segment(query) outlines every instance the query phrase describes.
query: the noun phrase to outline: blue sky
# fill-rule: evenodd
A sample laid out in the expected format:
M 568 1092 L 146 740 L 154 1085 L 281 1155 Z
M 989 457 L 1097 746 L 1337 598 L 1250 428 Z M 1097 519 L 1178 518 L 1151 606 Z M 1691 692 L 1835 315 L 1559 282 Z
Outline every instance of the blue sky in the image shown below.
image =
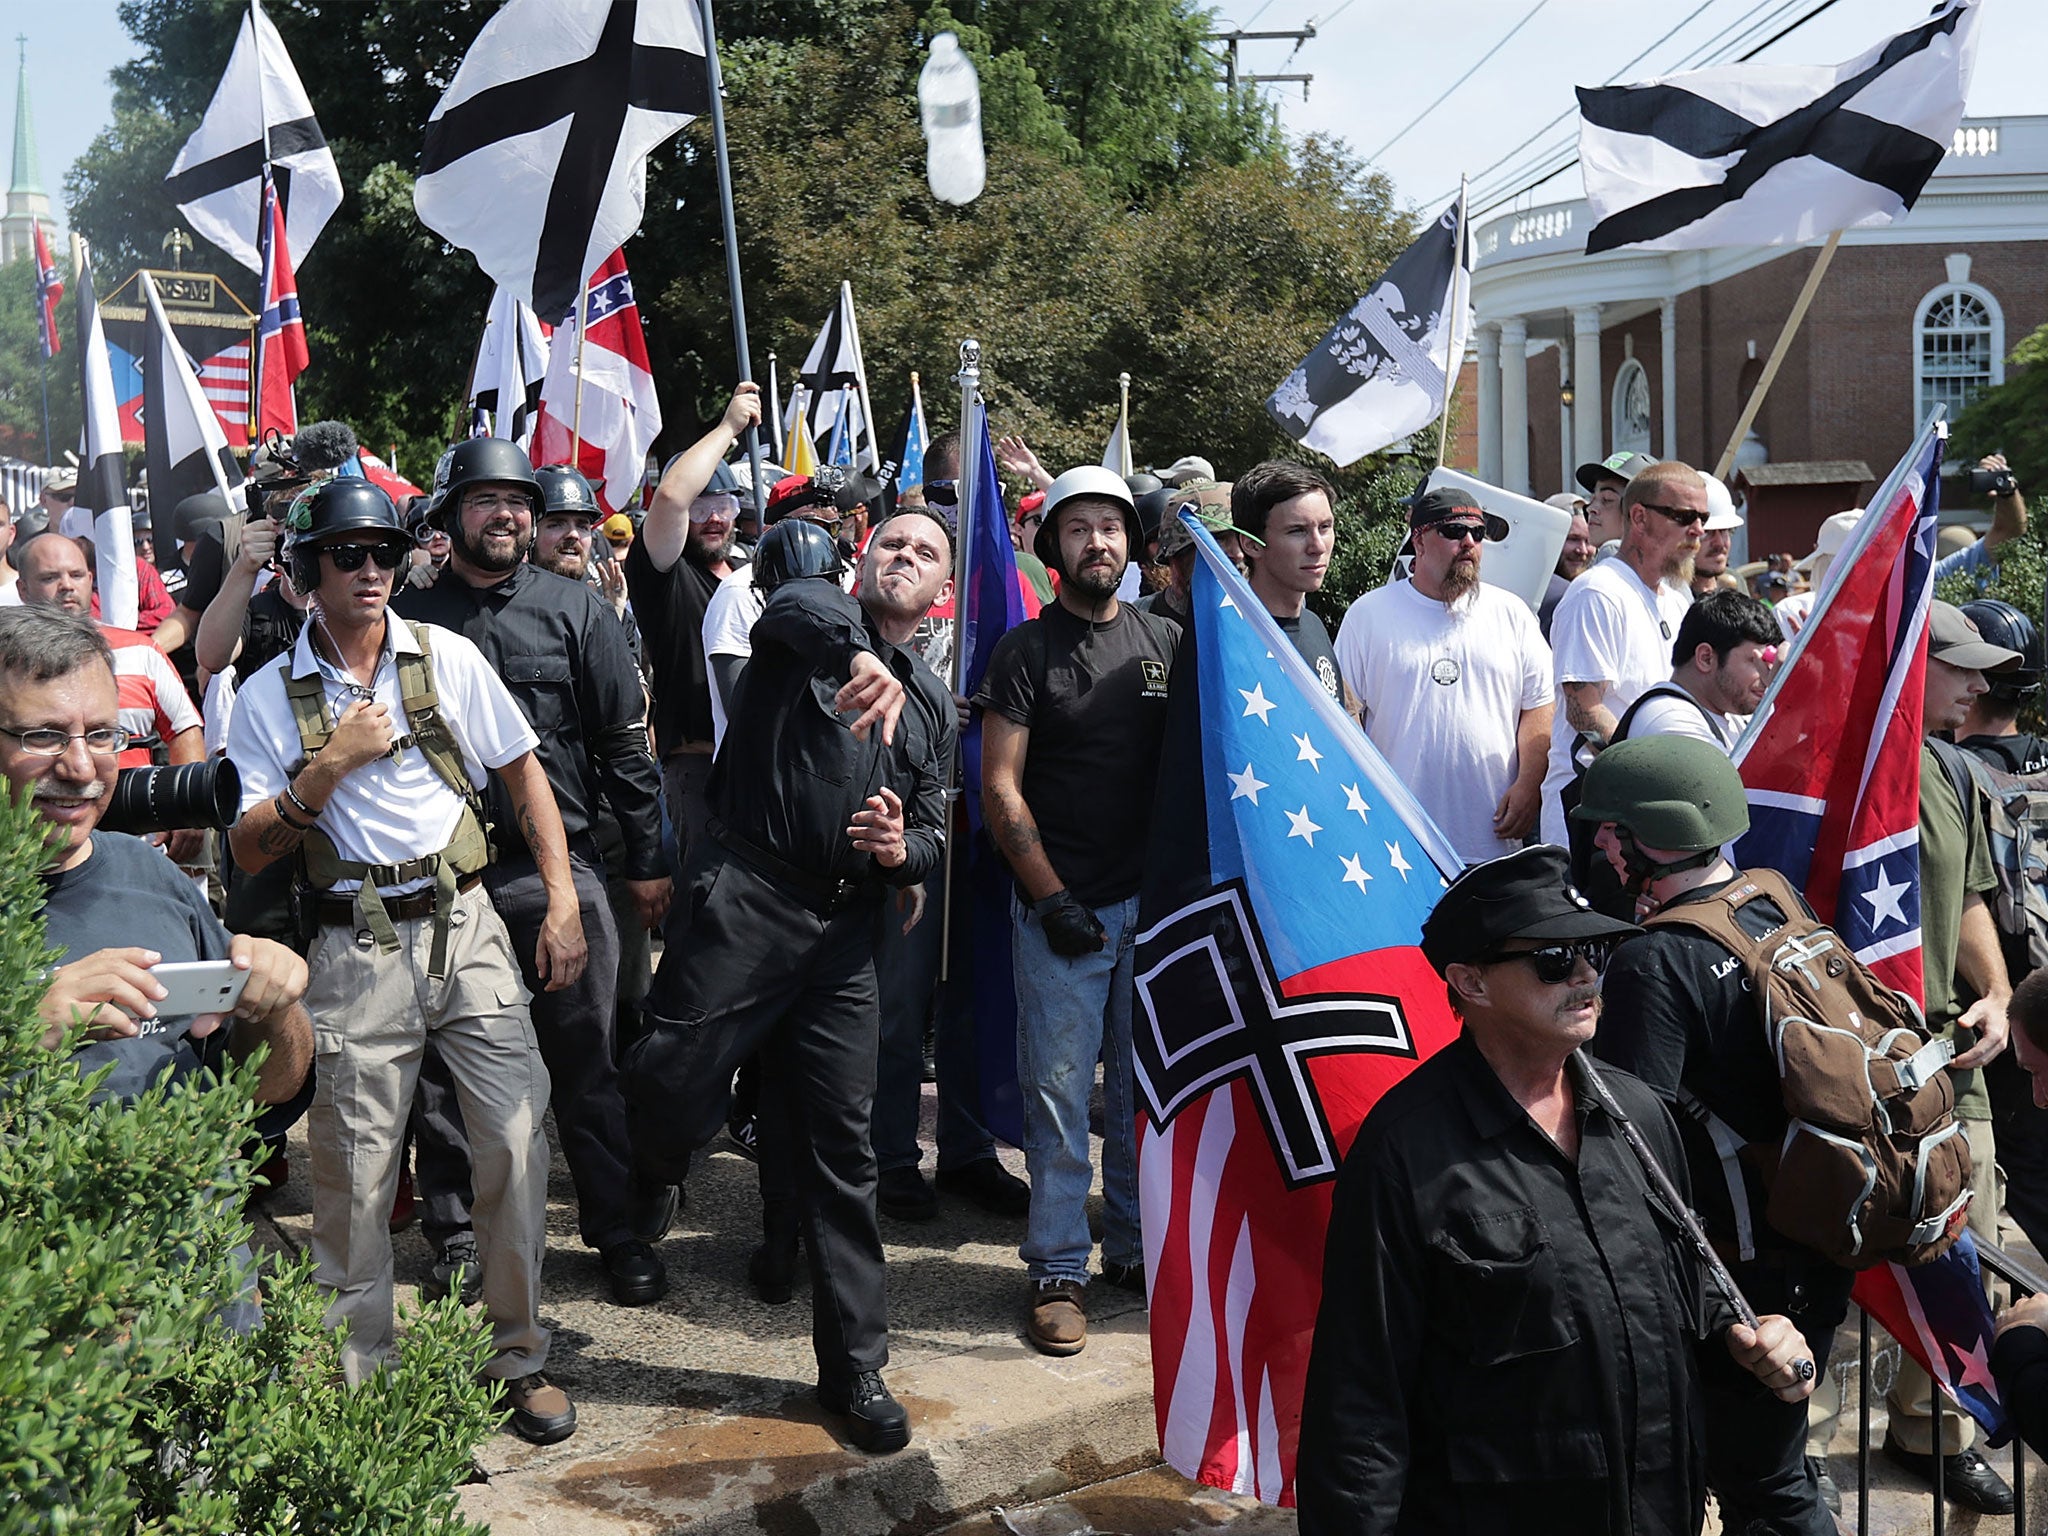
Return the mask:
M 1382 157 L 1403 201 L 1420 205 L 1456 188 L 1461 169 L 1477 172 L 1573 104 L 1572 86 L 1601 83 L 1704 2 L 1703 12 L 1622 77 L 1632 79 L 1664 71 L 1749 12 L 1757 25 L 1810 10 L 1812 0 L 1543 0 L 1542 9 L 1490 61 Z M 1246 43 L 1240 57 L 1246 72 L 1311 72 L 1317 77 L 1305 103 L 1298 87 L 1269 87 L 1290 132 L 1335 134 L 1363 155 L 1377 151 L 1527 13 L 1535 0 L 1251 0 L 1224 0 L 1218 25 L 1281 31 L 1324 17 L 1319 36 L 1291 56 L 1291 43 Z M 7 35 L 26 33 L 43 183 L 59 204 L 64 173 L 111 117 L 107 72 L 134 51 L 108 0 L 6 0 Z M 2040 61 L 2048 56 L 2048 5 L 2039 0 L 1986 0 L 1969 109 L 1974 116 L 2048 112 Z M 1839 0 L 1830 10 L 1762 55 L 1775 63 L 1831 63 L 1855 54 L 1928 14 L 1930 0 Z M 1578 196 L 1577 174 L 1568 172 L 1533 195 L 1538 202 Z M 1570 119 L 1531 146 L 1529 154 L 1569 135 Z

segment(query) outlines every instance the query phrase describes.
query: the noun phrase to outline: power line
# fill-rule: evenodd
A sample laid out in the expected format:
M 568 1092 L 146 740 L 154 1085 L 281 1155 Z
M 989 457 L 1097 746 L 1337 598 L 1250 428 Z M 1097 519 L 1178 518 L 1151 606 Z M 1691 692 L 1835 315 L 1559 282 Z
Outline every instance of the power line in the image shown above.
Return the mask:
M 1538 0 L 1515 25 L 1433 101 L 1399 130 L 1396 134 L 1368 158 L 1375 163 L 1390 149 L 1431 114 L 1488 62 L 1532 20 L 1545 8 L 1550 0 Z

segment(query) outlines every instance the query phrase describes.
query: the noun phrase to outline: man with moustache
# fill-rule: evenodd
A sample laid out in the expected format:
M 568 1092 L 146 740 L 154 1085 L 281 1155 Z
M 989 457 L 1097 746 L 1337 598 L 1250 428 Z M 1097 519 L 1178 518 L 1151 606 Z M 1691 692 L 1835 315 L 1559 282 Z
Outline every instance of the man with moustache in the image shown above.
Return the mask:
M 949 690 L 908 647 L 921 619 L 951 589 L 951 538 L 928 512 L 905 510 L 879 526 L 862 558 L 858 599 L 838 588 L 832 534 L 795 520 L 769 530 L 759 568 L 778 574 L 758 622 L 735 713 L 712 770 L 707 838 L 695 847 L 647 1008 L 648 1029 L 626 1064 L 637 1151 L 661 1179 L 681 1180 L 690 1157 L 724 1127 L 735 1069 L 758 1053 L 763 1117 L 773 1123 L 761 1153 L 791 1162 L 811 1276 L 818 1404 L 845 1421 L 850 1440 L 869 1453 L 892 1453 L 909 1443 L 909 1417 L 881 1380 L 889 1349 L 871 1123 L 880 1022 L 872 951 L 886 893 L 931 875 L 943 854 L 946 786 L 958 728 Z M 794 1251 L 763 1246 L 749 1267 L 757 1287 L 786 1294 Z
M 1467 863 L 1477 863 L 1513 852 L 1535 828 L 1553 709 L 1550 651 L 1526 602 L 1479 579 L 1486 542 L 1506 537 L 1507 525 L 1462 491 L 1447 486 L 1418 497 L 1409 513 L 1415 556 L 1409 577 L 1361 595 L 1347 611 L 1334 646 L 1346 686 L 1363 708 L 1365 731 Z
M 598 1254 L 617 1303 L 640 1306 L 665 1291 L 665 1268 L 649 1246 L 667 1233 L 678 1195 L 670 1188 L 635 1189 L 614 1045 L 619 940 L 606 889 L 596 824 L 615 813 L 633 829 L 621 852 L 640 927 L 658 928 L 670 903 L 671 881 L 661 849 L 658 773 L 647 749 L 643 687 L 616 615 L 591 587 L 527 562 L 544 494 L 524 452 L 509 439 L 473 438 L 448 450 L 437 467 L 428 517 L 451 536 L 447 573 L 430 588 L 404 588 L 394 601 L 402 618 L 458 633 L 475 645 L 518 702 L 540 739 L 536 751 L 559 808 L 589 961 L 577 980 L 550 989 L 532 962 L 523 966 L 535 1034 L 553 1086 L 551 1104 L 577 1194 L 578 1223 L 584 1244 Z M 469 1159 L 463 1119 L 445 1066 L 431 1048 L 422 1067 L 415 1122 L 418 1173 L 426 1234 L 448 1269 L 456 1249 L 474 1251 L 461 1201 Z M 484 873 L 484 887 L 510 934 L 515 954 L 530 962 L 550 913 L 549 884 L 518 831 L 502 789 L 491 793 L 496 856 Z
M 1697 601 L 1722 588 L 1722 577 L 1728 572 L 1734 531 L 1744 526 L 1744 521 L 1724 483 L 1717 477 L 1701 473 L 1708 499 L 1709 517 L 1703 526 L 1701 544 L 1695 559 L 1690 588 Z
M 1027 1336 L 1040 1352 L 1065 1357 L 1085 1348 L 1091 1175 L 1089 1106 L 1098 1058 L 1104 1071 L 1103 1279 L 1142 1293 L 1145 1263 L 1138 1224 L 1130 1015 L 1139 894 L 1180 626 L 1118 600 L 1117 590 L 1140 533 L 1133 498 L 1121 477 L 1097 465 L 1070 469 L 1050 485 L 1035 552 L 1061 576 L 1057 601 L 998 641 L 976 703 L 983 712 L 983 797 L 987 825 L 1015 880 L 1012 945 L 1018 1015 L 1018 1067 L 1031 1198 L 1022 1256 L 1029 1274 Z
M 1266 461 L 1254 466 L 1232 484 L 1230 498 L 1231 521 L 1238 530 L 1250 587 L 1328 692 L 1356 718 L 1356 701 L 1346 697 L 1338 661 L 1322 618 L 1306 605 L 1307 594 L 1321 590 L 1335 548 L 1334 489 L 1326 478 L 1311 467 L 1290 461 Z
M 1468 869 L 1448 887 L 1423 928 L 1422 947 L 1462 1021 L 1461 1036 L 1386 1092 L 1367 1116 L 1338 1177 L 1328 1231 L 1324 1283 L 1304 1393 L 1296 1488 L 1302 1536 L 1491 1536 L 1499 1531 L 1690 1536 L 1699 1529 L 1705 1497 L 1694 1346 L 1766 1393 L 1795 1404 L 1811 1391 L 1812 1361 L 1787 1318 L 1766 1315 L 1754 1331 L 1737 1323 L 1624 1138 L 1629 1121 L 1682 1193 L 1688 1177 L 1673 1117 L 1636 1077 L 1592 1067 L 1581 1053 L 1601 1019 L 1600 975 L 1617 940 L 1638 930 L 1591 911 L 1568 882 L 1562 850 L 1540 845 Z
M 622 564 L 652 676 L 654 734 L 679 860 L 685 866 L 706 835 L 709 784 L 714 746 L 712 683 L 703 647 L 703 621 L 712 596 L 740 564 L 733 539 L 739 512 L 737 485 L 723 457 L 761 417 L 759 387 L 747 381 L 738 386 L 718 424 L 668 464 L 654 492 L 645 519 Z
M 477 647 L 462 636 L 387 614 L 393 584 L 412 547 L 390 498 L 370 481 L 347 476 L 300 494 L 285 521 L 293 579 L 313 600 L 308 623 L 292 650 L 250 678 L 238 697 L 228 744 L 244 796 L 230 843 L 239 866 L 252 872 L 292 858 L 315 901 L 307 1008 L 314 1021 L 316 1088 L 309 1120 L 316 1280 L 333 1296 L 328 1322 L 346 1326 L 343 1369 L 357 1383 L 393 1354 L 392 1253 L 388 1227 L 420 1053 L 430 1033 L 454 1076 L 477 1157 L 474 1211 L 492 1339 L 483 1375 L 499 1381 L 515 1433 L 548 1444 L 575 1432 L 575 1407 L 543 1374 L 550 1334 L 537 1317 L 549 1157 L 543 1122 L 548 1089 L 508 931 L 481 886 L 489 853 L 478 794 L 494 774 L 548 891 L 533 966 L 542 987 L 573 986 L 588 958 L 566 840 L 531 725 Z
M 1669 676 L 1672 641 L 1693 600 L 1688 586 L 1709 511 L 1704 478 L 1687 464 L 1670 461 L 1643 467 L 1628 484 L 1622 498 L 1626 527 L 1617 559 L 1598 562 L 1574 583 L 1553 614 L 1550 637 L 1558 697 L 1541 811 L 1541 835 L 1545 841 L 1573 848 L 1576 870 L 1590 865 L 1590 831 L 1567 823 L 1585 761 L 1611 739 L 1620 716 L 1643 691 Z

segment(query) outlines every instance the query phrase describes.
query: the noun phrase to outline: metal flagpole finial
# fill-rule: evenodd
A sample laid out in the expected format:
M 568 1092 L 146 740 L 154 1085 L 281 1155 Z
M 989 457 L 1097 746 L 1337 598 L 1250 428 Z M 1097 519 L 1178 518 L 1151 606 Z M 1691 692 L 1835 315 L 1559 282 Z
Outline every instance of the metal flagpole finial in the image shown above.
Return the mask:
M 960 364 L 960 378 L 964 382 L 969 375 L 978 376 L 980 369 L 981 345 L 976 339 L 968 338 L 961 343 L 959 348 Z

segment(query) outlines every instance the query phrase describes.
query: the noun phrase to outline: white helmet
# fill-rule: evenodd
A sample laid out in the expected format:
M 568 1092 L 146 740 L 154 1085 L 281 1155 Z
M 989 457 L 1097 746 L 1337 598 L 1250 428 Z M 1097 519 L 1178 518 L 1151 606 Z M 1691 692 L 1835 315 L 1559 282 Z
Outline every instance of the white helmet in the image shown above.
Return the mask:
M 1049 568 L 1058 570 L 1060 566 L 1056 523 L 1058 511 L 1065 502 L 1084 497 L 1113 501 L 1122 509 L 1130 555 L 1139 553 L 1141 530 L 1132 495 L 1122 476 L 1102 465 L 1083 465 L 1069 469 L 1056 478 L 1047 489 L 1043 506 L 1044 518 L 1034 538 L 1033 553 Z

